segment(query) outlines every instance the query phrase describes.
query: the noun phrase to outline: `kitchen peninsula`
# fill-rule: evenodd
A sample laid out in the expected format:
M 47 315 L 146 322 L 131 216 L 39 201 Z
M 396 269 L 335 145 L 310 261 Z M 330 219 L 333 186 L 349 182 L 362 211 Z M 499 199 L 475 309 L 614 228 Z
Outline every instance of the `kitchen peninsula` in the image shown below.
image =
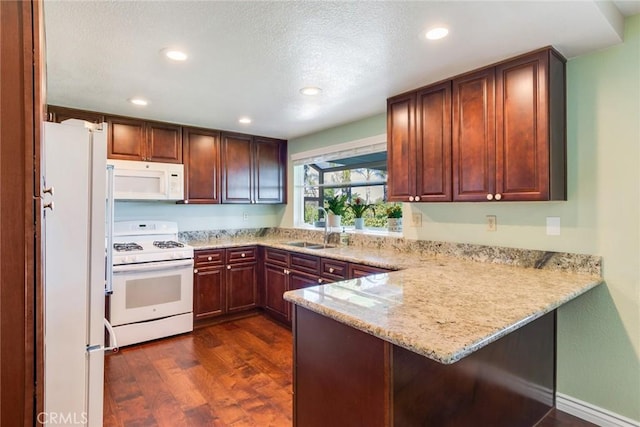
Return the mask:
M 600 276 L 473 262 L 449 257 L 435 256 L 421 259 L 419 267 L 287 292 L 284 298 L 295 304 L 293 321 L 294 337 L 294 426 L 338 425 L 387 426 L 431 425 L 444 426 L 479 425 L 504 426 L 533 426 L 554 406 L 555 384 L 556 308 L 602 283 Z

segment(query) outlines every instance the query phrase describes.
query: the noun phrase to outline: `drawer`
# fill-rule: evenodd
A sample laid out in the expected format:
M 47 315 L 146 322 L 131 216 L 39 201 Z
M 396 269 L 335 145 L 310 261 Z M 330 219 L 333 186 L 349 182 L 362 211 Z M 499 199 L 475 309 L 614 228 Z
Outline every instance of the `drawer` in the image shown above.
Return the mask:
M 342 280 L 348 278 L 348 264 L 347 262 L 324 258 L 321 258 L 321 268 L 320 275 L 324 278 L 338 280 Z
M 387 269 L 360 264 L 349 264 L 349 278 L 357 278 L 364 277 L 370 275 L 389 272 L 392 271 Z
M 198 250 L 194 251 L 194 267 L 202 267 L 207 266 L 222 265 L 224 262 L 224 249 L 216 249 L 214 250 Z
M 281 265 L 284 267 L 289 267 L 289 253 L 283 250 L 276 249 L 270 248 L 266 248 L 265 251 L 265 260 L 264 258 L 265 263 L 276 264 Z
M 290 269 L 305 272 L 317 275 L 319 271 L 320 265 L 320 259 L 318 256 L 308 255 L 294 252 L 290 252 Z
M 234 264 L 248 262 L 255 262 L 257 258 L 257 248 L 254 246 L 249 246 L 247 247 L 243 247 L 231 248 L 227 249 L 226 264 Z

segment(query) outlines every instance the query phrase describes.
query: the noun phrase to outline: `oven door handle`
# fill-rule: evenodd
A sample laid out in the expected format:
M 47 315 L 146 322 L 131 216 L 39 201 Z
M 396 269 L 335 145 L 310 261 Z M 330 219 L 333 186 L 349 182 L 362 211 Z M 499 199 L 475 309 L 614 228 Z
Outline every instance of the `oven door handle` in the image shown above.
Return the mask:
M 186 259 L 182 260 L 178 260 L 144 263 L 138 264 L 116 265 L 113 268 L 114 274 L 129 273 L 144 272 L 162 270 L 168 270 L 188 267 L 192 267 L 194 263 L 193 259 Z

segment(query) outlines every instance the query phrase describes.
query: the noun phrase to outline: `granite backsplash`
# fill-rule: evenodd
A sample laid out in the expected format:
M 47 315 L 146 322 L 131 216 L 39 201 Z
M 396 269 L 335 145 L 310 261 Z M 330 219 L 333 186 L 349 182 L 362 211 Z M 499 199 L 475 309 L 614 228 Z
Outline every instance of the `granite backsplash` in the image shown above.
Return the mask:
M 402 253 L 453 257 L 478 262 L 513 265 L 519 267 L 571 272 L 589 274 L 601 276 L 602 259 L 598 256 L 581 254 L 524 249 L 461 243 L 421 240 L 411 240 L 400 237 L 380 236 L 358 233 L 349 233 L 349 245 L 359 249 L 364 248 L 393 250 Z M 263 240 L 303 240 L 321 243 L 323 239 L 323 231 L 287 228 L 252 228 L 248 229 L 211 230 L 180 232 L 178 237 L 183 241 L 194 243 L 208 243 L 238 240 L 255 240 L 256 244 Z M 329 243 L 338 244 L 339 233 L 329 233 Z

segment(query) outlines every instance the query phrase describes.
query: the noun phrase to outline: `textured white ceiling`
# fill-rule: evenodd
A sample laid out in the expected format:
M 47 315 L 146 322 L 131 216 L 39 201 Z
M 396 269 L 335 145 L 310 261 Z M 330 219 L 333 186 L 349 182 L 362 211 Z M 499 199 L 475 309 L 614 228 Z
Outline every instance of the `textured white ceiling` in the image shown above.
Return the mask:
M 386 111 L 386 97 L 550 44 L 569 58 L 621 42 L 623 19 L 620 9 L 629 15 L 640 11 L 640 1 L 597 2 L 586 1 L 424 1 L 420 2 L 376 1 L 345 2 L 303 1 L 224 1 L 46 1 L 44 7 L 47 57 L 48 103 L 59 105 L 289 139 Z M 190 56 L 186 63 L 171 63 L 159 54 L 164 47 L 182 47 Z M 438 24 L 449 27 L 450 36 L 438 42 L 424 40 L 424 30 Z M 310 84 L 324 89 L 320 97 L 301 96 L 299 89 Z M 148 107 L 135 107 L 126 101 L 133 96 L 142 96 L 150 100 Z M 240 125 L 237 120 L 241 115 L 253 118 L 251 125 Z

